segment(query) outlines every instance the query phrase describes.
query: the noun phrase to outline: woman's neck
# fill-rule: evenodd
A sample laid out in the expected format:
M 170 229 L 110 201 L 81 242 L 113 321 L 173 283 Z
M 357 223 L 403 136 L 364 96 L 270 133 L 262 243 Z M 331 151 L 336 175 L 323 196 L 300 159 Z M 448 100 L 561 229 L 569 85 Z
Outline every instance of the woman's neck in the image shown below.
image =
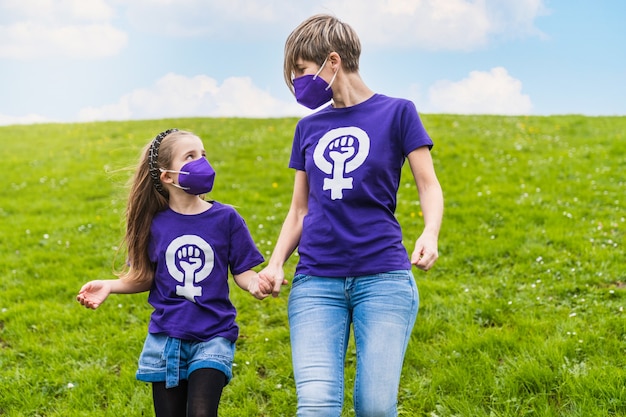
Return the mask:
M 350 107 L 361 103 L 372 97 L 374 93 L 362 80 L 359 74 L 355 72 L 356 73 L 342 73 L 340 78 L 338 75 L 336 82 L 337 84 L 335 89 L 333 89 L 333 107 L 338 108 Z

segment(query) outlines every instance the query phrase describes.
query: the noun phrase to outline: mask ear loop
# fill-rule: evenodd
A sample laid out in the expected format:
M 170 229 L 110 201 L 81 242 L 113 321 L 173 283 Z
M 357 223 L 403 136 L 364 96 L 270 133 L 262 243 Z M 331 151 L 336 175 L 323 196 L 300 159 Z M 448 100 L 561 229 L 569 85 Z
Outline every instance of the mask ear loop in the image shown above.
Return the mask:
M 323 62 L 319 69 L 314 76 L 313 79 L 316 79 L 319 75 L 323 69 L 328 59 L 328 55 Z
M 326 91 L 331 88 L 332 84 L 334 81 L 337 75 L 338 71 L 336 71 L 331 79 L 329 84 L 328 85 L 325 89 L 325 91 Z
M 159 168 L 160 172 L 164 173 L 165 172 L 182 174 L 189 175 L 190 173 L 191 172 L 185 171 L 181 171 L 169 170 L 161 168 Z M 189 190 L 190 188 L 191 187 L 186 187 L 180 186 L 180 185 L 173 182 L 171 184 L 176 187 L 183 190 Z M 161 184 L 159 182 L 159 186 L 162 188 Z
M 316 79 L 319 75 L 327 62 L 329 56 L 327 56 L 320 67 L 320 68 L 314 76 L 313 79 Z M 334 81 L 337 75 L 338 71 L 336 71 L 325 89 L 325 91 L 326 91 L 331 88 L 332 84 Z
M 174 128 L 173 129 L 169 129 L 158 134 L 152 142 L 149 150 L 148 157 L 148 163 L 149 173 L 154 186 L 157 191 L 163 196 L 167 199 L 168 196 L 162 185 L 160 181 L 159 168 L 157 163 L 159 151 L 160 146 L 163 139 L 170 134 L 174 132 L 178 131 L 178 129 Z

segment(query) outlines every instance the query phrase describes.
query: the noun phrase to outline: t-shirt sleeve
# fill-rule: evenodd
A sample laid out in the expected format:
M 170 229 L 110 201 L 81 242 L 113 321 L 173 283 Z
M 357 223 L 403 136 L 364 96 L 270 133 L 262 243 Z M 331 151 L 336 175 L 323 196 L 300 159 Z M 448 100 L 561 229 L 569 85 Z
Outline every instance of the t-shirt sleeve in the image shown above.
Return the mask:
M 264 262 L 264 258 L 256 246 L 252 238 L 248 228 L 243 218 L 234 210 L 230 218 L 231 228 L 229 256 L 229 267 L 232 274 L 235 275 L 242 273 Z
M 305 160 L 303 151 L 301 147 L 301 128 L 299 122 L 295 130 L 293 142 L 291 155 L 289 163 L 289 167 L 297 170 L 304 171 L 305 169 Z
M 403 141 L 402 148 L 405 157 L 414 150 L 427 145 L 430 150 L 433 146 L 433 142 L 422 123 L 416 108 L 413 102 L 407 100 L 402 112 L 401 119 L 401 125 Z

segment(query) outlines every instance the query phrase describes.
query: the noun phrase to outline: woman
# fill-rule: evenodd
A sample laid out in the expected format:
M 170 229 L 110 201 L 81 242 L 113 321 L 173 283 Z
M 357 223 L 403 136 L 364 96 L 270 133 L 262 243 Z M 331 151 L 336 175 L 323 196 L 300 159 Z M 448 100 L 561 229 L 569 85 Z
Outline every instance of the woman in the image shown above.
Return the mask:
M 438 257 L 437 242 L 443 211 L 443 198 L 430 155 L 432 142 L 422 125 L 414 105 L 410 101 L 374 94 L 359 76 L 360 40 L 350 26 L 329 15 L 316 15 L 301 23 L 290 35 L 285 43 L 284 78 L 299 103 L 314 109 L 332 100 L 332 104 L 300 120 L 296 128 L 289 166 L 296 171 L 292 202 L 268 265 L 259 273 L 260 277 L 274 282 L 273 295 L 277 296 L 284 281 L 283 265 L 297 247 L 300 257 L 290 292 L 288 308 L 294 372 L 298 401 L 297 416 L 340 416 L 343 402 L 344 360 L 351 324 L 354 330 L 357 363 L 353 405 L 357 416 L 396 416 L 398 387 L 404 356 L 418 310 L 418 293 L 411 270 L 411 263 L 424 271 L 430 269 Z M 402 231 L 394 214 L 402 167 L 407 158 L 418 189 L 425 225 L 410 259 L 402 242 Z

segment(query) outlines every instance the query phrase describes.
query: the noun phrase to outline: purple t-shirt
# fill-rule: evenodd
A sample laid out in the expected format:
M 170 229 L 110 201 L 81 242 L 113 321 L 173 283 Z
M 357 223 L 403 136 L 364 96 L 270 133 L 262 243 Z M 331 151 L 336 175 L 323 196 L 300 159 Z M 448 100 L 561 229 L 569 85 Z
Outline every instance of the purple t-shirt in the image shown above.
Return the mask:
M 155 278 L 147 301 L 154 307 L 149 326 L 149 333 L 164 333 L 172 337 L 188 340 L 207 341 L 219 335 L 234 342 L 237 338 L 239 329 L 235 322 L 236 310 L 229 298 L 228 273 L 237 274 L 244 272 L 262 263 L 264 259 L 254 243 L 243 219 L 233 207 L 213 201 L 213 206 L 205 212 L 195 215 L 184 215 L 168 209 L 158 213 L 152 222 L 149 249 L 150 260 L 156 264 Z
M 402 231 L 395 216 L 396 202 L 402 167 L 408 154 L 419 147 L 427 146 L 431 148 L 433 144 L 422 124 L 415 107 L 411 101 L 376 94 L 366 101 L 354 106 L 343 108 L 327 107 L 300 120 L 297 124 L 289 167 L 306 172 L 309 186 L 308 213 L 303 220 L 303 229 L 298 250 L 300 257 L 295 273 L 331 277 L 358 276 L 411 268 L 407 252 L 402 242 Z

